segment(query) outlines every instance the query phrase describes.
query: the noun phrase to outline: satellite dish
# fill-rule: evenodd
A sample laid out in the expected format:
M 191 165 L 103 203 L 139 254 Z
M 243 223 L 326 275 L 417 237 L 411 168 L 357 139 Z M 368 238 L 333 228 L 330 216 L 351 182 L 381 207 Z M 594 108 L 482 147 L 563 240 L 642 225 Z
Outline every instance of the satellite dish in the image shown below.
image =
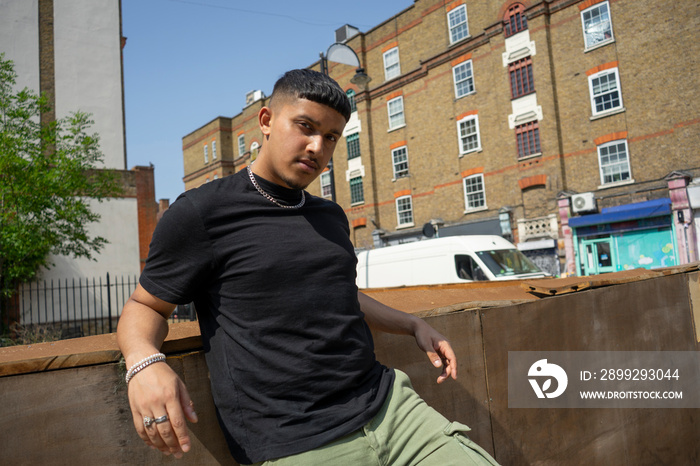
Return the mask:
M 430 223 L 425 223 L 422 230 L 423 235 L 429 238 L 432 238 L 435 234 L 435 227 L 434 225 Z

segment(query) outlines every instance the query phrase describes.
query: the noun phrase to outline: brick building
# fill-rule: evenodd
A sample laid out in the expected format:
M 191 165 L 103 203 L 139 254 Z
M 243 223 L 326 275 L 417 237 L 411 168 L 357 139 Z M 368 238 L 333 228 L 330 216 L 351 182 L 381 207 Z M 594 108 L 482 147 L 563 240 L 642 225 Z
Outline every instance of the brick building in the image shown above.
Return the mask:
M 330 62 L 329 72 L 352 97 L 357 107 L 334 154 L 335 200 L 346 209 L 355 247 L 367 248 L 425 239 L 425 235 L 496 234 L 511 238 L 519 248 L 552 273 L 589 274 L 640 267 L 650 268 L 698 261 L 698 185 L 700 181 L 698 86 L 698 61 L 686 59 L 699 55 L 700 4 L 692 0 L 568 0 L 474 1 L 416 0 L 413 5 L 365 33 L 342 27 L 336 37 L 354 50 L 372 81 L 363 89 L 349 82 L 356 72 L 352 66 Z M 186 189 L 245 168 L 262 141 L 255 115 L 267 99 L 260 93 L 251 95 L 248 107 L 232 118 L 218 118 L 183 138 Z M 328 171 L 308 189 L 312 194 L 330 196 Z M 321 70 L 319 61 L 309 67 Z

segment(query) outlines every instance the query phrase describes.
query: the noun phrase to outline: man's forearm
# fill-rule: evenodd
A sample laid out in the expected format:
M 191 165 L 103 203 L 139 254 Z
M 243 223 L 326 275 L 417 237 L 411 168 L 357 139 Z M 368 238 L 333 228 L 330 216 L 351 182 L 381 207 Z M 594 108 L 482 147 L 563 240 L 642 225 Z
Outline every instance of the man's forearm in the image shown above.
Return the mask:
M 168 323 L 163 310 L 156 310 L 134 298 L 138 294 L 138 290 L 127 302 L 124 307 L 118 324 L 117 337 L 118 344 L 126 362 L 127 367 L 146 357 L 158 352 L 168 333 Z
M 361 309 L 365 315 L 365 319 L 370 327 L 377 330 L 388 333 L 408 335 L 414 335 L 416 327 L 419 323 L 420 319 L 410 314 L 395 309 L 385 305 L 358 291 L 358 298 Z

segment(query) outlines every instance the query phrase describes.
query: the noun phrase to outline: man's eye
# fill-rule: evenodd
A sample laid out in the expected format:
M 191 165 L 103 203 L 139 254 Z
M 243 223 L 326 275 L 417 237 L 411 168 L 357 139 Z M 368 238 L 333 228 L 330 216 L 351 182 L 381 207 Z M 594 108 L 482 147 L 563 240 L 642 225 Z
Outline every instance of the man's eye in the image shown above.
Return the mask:
M 337 137 L 334 135 L 331 135 L 327 136 L 327 139 L 332 142 L 336 142 L 337 141 Z

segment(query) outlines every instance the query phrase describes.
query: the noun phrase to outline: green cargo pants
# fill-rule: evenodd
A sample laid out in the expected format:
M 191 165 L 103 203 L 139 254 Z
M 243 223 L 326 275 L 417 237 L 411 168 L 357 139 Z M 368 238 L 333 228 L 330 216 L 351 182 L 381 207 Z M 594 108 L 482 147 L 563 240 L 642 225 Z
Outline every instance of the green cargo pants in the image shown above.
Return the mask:
M 425 403 L 413 389 L 409 377 L 404 373 L 396 369 L 396 378 L 392 389 L 380 412 L 362 428 L 321 447 L 310 451 L 257 464 L 268 466 L 310 466 L 314 465 L 331 466 L 368 466 L 437 465 L 441 466 L 490 465 L 497 465 L 494 459 L 485 451 L 466 436 L 466 432 L 470 430 L 467 426 L 456 422 L 451 422 Z

